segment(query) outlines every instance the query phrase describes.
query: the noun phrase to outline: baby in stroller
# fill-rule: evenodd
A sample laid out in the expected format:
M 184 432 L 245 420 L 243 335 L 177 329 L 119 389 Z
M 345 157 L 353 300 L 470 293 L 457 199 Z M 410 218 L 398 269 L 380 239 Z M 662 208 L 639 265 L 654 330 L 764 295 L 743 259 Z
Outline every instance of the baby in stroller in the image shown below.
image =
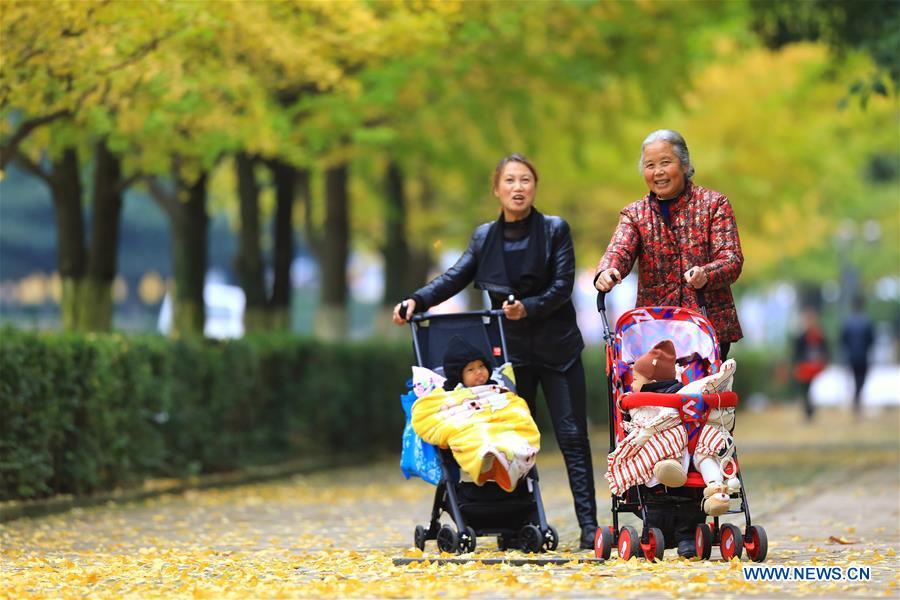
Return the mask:
M 629 411 L 630 420 L 623 423 L 627 436 L 609 456 L 606 476 L 613 494 L 621 495 L 628 487 L 641 484 L 651 487 L 658 483 L 675 488 L 683 486 L 687 479 L 687 454 L 688 438 L 677 409 L 659 406 L 638 406 Z M 734 425 L 734 408 L 713 409 L 701 430 L 693 456 L 694 465 L 706 484 L 700 506 L 703 513 L 713 516 L 723 515 L 729 508 L 729 492 L 740 487 L 738 479 L 724 481 L 722 464 L 729 459 L 735 445 L 731 436 Z M 716 373 L 683 386 L 676 378 L 676 356 L 673 342 L 665 339 L 636 360 L 633 367 L 632 391 L 689 394 L 712 394 L 730 390 L 736 366 L 735 360 L 725 361 Z M 682 517 L 675 515 L 661 515 L 658 519 L 675 525 L 664 529 L 674 530 L 680 555 L 689 555 L 691 542 L 696 513 Z M 691 521 L 684 527 L 679 527 L 681 520 Z
M 445 381 L 440 389 L 418 399 L 412 408 L 412 427 L 425 442 L 450 449 L 462 469 L 477 485 L 493 479 L 505 491 L 513 491 L 519 480 L 532 469 L 539 446 L 540 435 L 525 401 L 509 389 L 513 387 L 511 369 L 500 369 L 492 376 L 488 366 L 490 362 L 484 354 L 461 337 L 455 336 L 449 341 L 444 357 L 443 365 Z

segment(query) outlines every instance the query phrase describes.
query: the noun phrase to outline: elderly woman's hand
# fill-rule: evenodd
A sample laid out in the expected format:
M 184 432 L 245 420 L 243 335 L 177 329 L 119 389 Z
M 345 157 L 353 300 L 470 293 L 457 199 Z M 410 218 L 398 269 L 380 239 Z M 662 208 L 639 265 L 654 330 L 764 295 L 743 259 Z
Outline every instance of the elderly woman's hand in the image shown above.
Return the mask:
M 608 292 L 616 285 L 621 282 L 622 278 L 618 269 L 614 268 L 610 268 L 601 272 L 597 277 L 594 283 L 597 290 L 603 292 Z
M 523 304 L 518 300 L 513 301 L 515 302 L 504 301 L 502 308 L 506 318 L 513 321 L 522 319 L 527 316 L 527 312 Z
M 706 285 L 708 278 L 703 267 L 693 266 L 685 272 L 684 277 L 685 281 L 691 286 L 696 289 L 701 289 Z

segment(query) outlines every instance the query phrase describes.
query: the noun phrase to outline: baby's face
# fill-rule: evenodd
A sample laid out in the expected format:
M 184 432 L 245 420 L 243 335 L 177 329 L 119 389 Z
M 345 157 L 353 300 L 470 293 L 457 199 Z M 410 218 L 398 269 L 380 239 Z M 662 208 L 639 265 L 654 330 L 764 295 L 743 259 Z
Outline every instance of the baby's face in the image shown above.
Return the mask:
M 469 363 L 463 368 L 461 379 L 464 387 L 472 387 L 486 384 L 489 379 L 489 372 L 487 368 L 481 360 L 477 360 Z
M 632 383 L 631 388 L 633 392 L 639 392 L 645 384 L 650 383 L 654 381 L 645 377 L 636 371 L 633 371 L 633 379 Z

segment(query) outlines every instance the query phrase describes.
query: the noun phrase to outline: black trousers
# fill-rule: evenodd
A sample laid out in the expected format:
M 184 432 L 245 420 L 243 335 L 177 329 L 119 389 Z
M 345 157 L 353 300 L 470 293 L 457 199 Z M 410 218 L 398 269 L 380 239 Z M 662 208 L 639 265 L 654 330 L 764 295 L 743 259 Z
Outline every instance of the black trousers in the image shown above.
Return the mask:
M 854 380 L 854 388 L 853 407 L 855 412 L 859 412 L 861 408 L 861 392 L 864 385 L 868 370 L 868 362 L 864 363 L 851 363 L 851 368 Z
M 694 541 L 696 526 L 707 519 L 700 506 L 698 499 L 696 503 L 668 507 L 662 506 L 648 507 L 647 514 L 648 526 L 660 528 L 667 547 L 675 547 L 682 541 Z
M 548 407 L 556 438 L 565 462 L 577 520 L 581 527 L 593 527 L 597 525 L 595 490 L 591 453 L 587 431 L 586 400 L 586 385 L 583 365 L 580 357 L 566 372 L 533 365 L 515 367 L 517 393 L 527 402 L 532 413 L 536 415 L 536 397 L 538 384 L 542 388 Z
M 815 408 L 812 402 L 811 393 L 811 382 L 801 382 L 800 385 L 803 403 L 804 413 L 808 422 L 814 418 Z
M 731 346 L 731 342 L 720 342 L 720 358 L 723 362 L 727 359 L 729 351 Z

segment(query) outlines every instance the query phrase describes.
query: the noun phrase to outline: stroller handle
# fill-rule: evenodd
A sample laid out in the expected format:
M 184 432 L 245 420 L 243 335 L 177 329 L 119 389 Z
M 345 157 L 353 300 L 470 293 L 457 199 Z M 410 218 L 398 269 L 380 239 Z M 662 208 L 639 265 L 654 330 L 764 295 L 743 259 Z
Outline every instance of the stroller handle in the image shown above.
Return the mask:
M 400 304 L 399 315 L 402 319 L 406 320 L 406 317 L 408 309 L 408 300 L 403 300 Z
M 705 296 L 705 292 L 701 289 L 696 289 L 697 298 L 699 307 L 703 315 L 708 318 L 707 309 L 707 305 Z
M 603 326 L 603 337 L 607 345 L 611 346 L 613 342 L 613 336 L 606 313 L 605 300 L 608 292 L 598 291 L 596 301 L 598 313 L 600 314 L 601 322 Z
M 463 317 L 476 317 L 482 319 L 492 317 L 497 319 L 502 355 L 506 361 L 508 354 L 503 324 L 505 314 L 502 309 L 484 309 L 486 310 L 448 313 L 430 313 L 414 314 L 409 320 L 409 325 L 411 329 L 414 352 L 418 366 L 423 366 L 422 353 L 416 333 L 420 323 L 431 320 L 453 319 Z M 402 301 L 399 312 L 401 318 L 405 318 L 408 311 L 407 301 Z
M 488 317 L 495 317 L 504 316 L 503 309 L 489 309 L 491 310 L 470 311 L 447 313 L 422 313 L 413 315 L 409 323 L 418 323 L 425 321 L 436 319 L 445 319 L 469 316 Z M 405 318 L 403 305 L 401 307 L 401 317 Z
M 478 311 L 470 311 L 451 313 L 424 313 L 414 314 L 409 320 L 410 323 L 417 323 L 433 319 L 449 318 L 463 316 L 479 316 L 484 317 L 495 316 L 504 316 L 503 309 L 486 309 Z M 402 319 L 406 319 L 408 308 L 408 300 L 404 300 L 400 302 L 399 315 Z M 509 295 L 508 300 L 511 304 L 516 301 L 515 296 Z
M 642 406 L 655 406 L 672 408 L 681 410 L 683 404 L 681 395 L 677 393 L 671 394 L 666 394 L 650 392 L 638 392 L 629 394 L 621 399 L 620 403 L 622 410 L 629 410 Z M 738 395 L 734 392 L 720 392 L 722 393 L 702 394 L 703 402 L 713 409 L 737 407 L 738 401 Z
M 605 298 L 611 289 L 605 292 L 598 290 L 597 303 L 597 309 L 601 314 L 605 312 Z M 621 279 L 615 275 L 611 275 L 614 285 L 620 283 Z M 600 271 L 594 276 L 594 283 L 595 285 L 600 276 Z

